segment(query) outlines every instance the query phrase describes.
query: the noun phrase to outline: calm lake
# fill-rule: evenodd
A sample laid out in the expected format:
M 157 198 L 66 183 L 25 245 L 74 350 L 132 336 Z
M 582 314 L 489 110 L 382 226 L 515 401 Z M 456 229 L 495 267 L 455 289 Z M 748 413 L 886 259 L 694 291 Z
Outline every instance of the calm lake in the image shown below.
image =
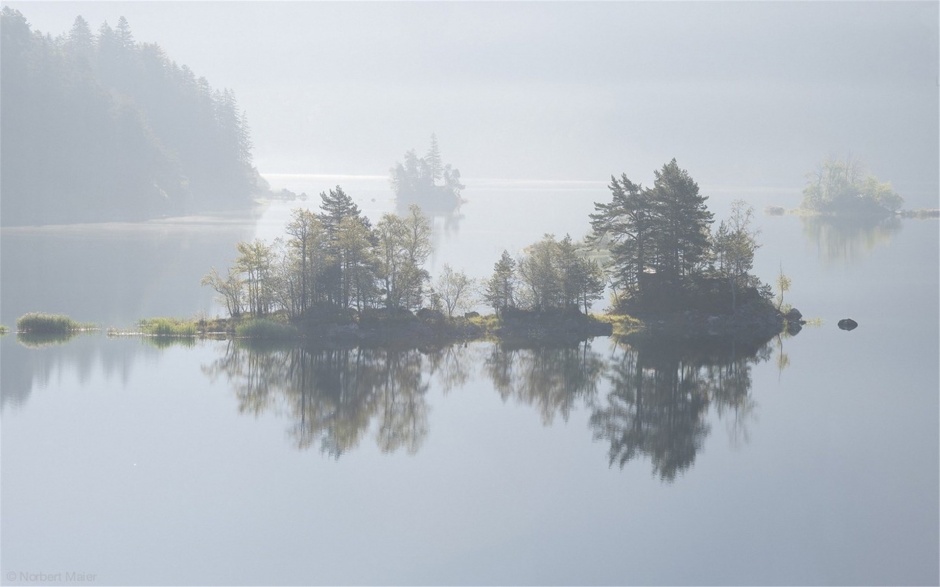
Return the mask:
M 148 585 L 249 584 L 936 584 L 940 581 L 940 431 L 939 230 L 936 220 L 901 220 L 861 226 L 762 214 L 766 204 L 797 207 L 800 190 L 701 188 L 718 220 L 738 197 L 753 204 L 762 236 L 754 273 L 771 283 L 782 267 L 793 283 L 786 300 L 819 323 L 759 349 L 636 348 L 604 337 L 565 348 L 515 348 L 480 342 L 434 350 L 260 348 L 217 341 L 165 345 L 96 333 L 45 346 L 2 336 L 2 529 L 2 584 Z M 371 219 L 397 208 L 384 177 L 283 176 L 270 177 L 273 184 L 311 195 L 304 203 L 272 203 L 252 214 L 175 219 L 146 223 L 3 229 L 0 322 L 12 327 L 18 315 L 35 310 L 58 312 L 105 327 L 129 327 L 142 317 L 212 315 L 222 312 L 199 280 L 211 266 L 226 268 L 240 239 L 277 237 L 293 205 L 318 206 L 317 193 L 340 183 Z M 433 276 L 446 263 L 476 277 L 488 276 L 503 249 L 515 254 L 547 233 L 584 237 L 594 202 L 610 199 L 605 183 L 469 180 L 460 210 L 434 210 L 435 250 L 428 266 Z M 851 333 L 839 330 L 835 322 L 850 316 L 861 325 Z

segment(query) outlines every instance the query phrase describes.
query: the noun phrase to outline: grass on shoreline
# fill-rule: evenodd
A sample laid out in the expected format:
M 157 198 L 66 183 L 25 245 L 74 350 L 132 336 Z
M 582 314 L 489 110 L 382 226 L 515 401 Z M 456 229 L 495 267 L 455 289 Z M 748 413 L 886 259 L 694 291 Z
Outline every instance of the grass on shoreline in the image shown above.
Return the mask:
M 152 336 L 177 337 L 193 337 L 197 335 L 199 330 L 197 322 L 193 320 L 188 320 L 173 318 L 158 317 L 156 318 L 143 319 L 138 322 L 138 326 L 141 333 Z
M 30 312 L 17 319 L 16 326 L 18 332 L 23 334 L 42 335 L 65 335 L 76 332 L 98 329 L 95 324 L 80 323 L 65 315 L 36 312 Z
M 297 339 L 301 337 L 299 330 L 295 327 L 272 318 L 254 318 L 232 319 L 219 318 L 207 320 L 203 318 L 189 319 L 167 317 L 144 318 L 138 321 L 136 330 L 130 331 L 115 329 L 108 329 L 109 336 L 141 335 L 150 337 L 163 338 L 193 339 L 203 337 L 228 337 L 272 340 Z
M 107 332 L 108 336 L 126 336 L 139 335 L 151 337 L 182 338 L 211 337 L 227 336 L 234 333 L 234 326 L 230 320 L 220 318 L 208 320 L 203 318 L 193 319 L 188 319 L 169 317 L 156 317 L 152 318 L 145 318 L 138 321 L 135 329 L 129 330 L 114 328 L 109 328 Z

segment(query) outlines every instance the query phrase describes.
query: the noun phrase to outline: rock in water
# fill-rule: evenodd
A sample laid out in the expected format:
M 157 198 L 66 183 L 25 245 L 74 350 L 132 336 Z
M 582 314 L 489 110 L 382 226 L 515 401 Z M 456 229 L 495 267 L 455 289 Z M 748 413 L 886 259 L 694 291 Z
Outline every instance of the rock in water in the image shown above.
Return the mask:
M 854 329 L 858 326 L 858 323 L 852 319 L 843 319 L 838 322 L 838 327 L 843 330 L 850 331 Z
M 795 308 L 791 308 L 785 315 L 786 320 L 789 322 L 798 322 L 802 319 L 802 315 L 800 311 Z

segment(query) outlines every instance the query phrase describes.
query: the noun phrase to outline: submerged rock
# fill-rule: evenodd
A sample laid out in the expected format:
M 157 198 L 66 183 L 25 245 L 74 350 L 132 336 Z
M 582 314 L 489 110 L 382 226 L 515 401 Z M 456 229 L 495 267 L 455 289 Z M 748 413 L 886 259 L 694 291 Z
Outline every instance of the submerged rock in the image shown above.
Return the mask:
M 854 329 L 858 326 L 858 323 L 852 319 L 848 318 L 847 319 L 843 319 L 838 322 L 838 327 L 843 330 L 850 331 Z

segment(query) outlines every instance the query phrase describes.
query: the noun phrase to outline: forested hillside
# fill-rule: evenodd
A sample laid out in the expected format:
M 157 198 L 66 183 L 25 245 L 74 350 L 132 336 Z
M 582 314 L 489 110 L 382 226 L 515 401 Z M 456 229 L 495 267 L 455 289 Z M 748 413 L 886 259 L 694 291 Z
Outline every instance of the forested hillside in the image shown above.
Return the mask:
M 32 30 L 25 16 L 5 6 L 2 11 L 2 45 L 0 49 L 0 161 L 0 224 L 15 225 L 138 219 L 246 206 L 255 190 L 257 172 L 252 168 L 250 133 L 231 90 L 214 90 L 205 78 L 171 60 L 157 43 L 136 43 L 127 21 L 122 16 L 114 29 L 105 22 L 95 33 L 80 15 L 69 32 L 56 37 Z

